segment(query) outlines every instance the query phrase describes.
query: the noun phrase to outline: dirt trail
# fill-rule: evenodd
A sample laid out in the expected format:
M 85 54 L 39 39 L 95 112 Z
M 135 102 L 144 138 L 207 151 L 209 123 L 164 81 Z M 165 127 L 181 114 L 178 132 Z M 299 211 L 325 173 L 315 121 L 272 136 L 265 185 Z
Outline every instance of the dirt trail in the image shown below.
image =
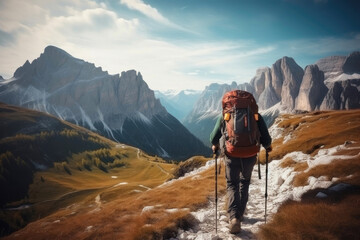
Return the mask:
M 264 173 L 265 167 L 262 166 L 262 173 L 263 175 L 261 180 L 258 179 L 258 170 L 255 166 L 252 176 L 252 180 L 249 191 L 249 199 L 246 212 L 241 226 L 243 231 L 236 235 L 229 233 L 227 213 L 225 207 L 226 196 L 220 196 L 218 203 L 218 230 L 216 235 L 215 232 L 215 208 L 213 200 L 207 208 L 192 213 L 199 221 L 199 225 L 194 229 L 187 231 L 180 230 L 177 239 L 182 240 L 209 240 L 222 239 L 226 240 L 245 239 L 256 239 L 254 234 L 258 231 L 259 225 L 264 224 L 265 204 L 265 196 L 264 198 L 265 190 L 265 178 Z M 272 207 L 271 200 L 268 198 L 268 212 Z

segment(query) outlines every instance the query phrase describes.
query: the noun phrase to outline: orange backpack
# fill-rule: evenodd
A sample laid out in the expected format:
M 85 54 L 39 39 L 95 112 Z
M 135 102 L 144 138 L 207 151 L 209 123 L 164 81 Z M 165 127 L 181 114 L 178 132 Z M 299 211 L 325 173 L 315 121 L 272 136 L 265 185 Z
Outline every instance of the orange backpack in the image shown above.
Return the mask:
M 238 158 L 245 158 L 254 156 L 260 151 L 260 133 L 257 122 L 258 120 L 258 106 L 252 94 L 248 92 L 240 90 L 234 90 L 224 94 L 222 101 L 223 115 L 225 126 L 225 130 L 223 133 L 225 136 L 225 154 L 228 156 Z

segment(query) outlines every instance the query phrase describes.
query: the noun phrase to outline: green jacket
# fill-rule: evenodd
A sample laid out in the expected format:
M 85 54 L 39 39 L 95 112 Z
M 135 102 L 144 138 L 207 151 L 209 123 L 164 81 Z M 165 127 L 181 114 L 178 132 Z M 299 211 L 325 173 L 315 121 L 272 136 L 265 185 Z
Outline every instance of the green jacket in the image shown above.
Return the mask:
M 271 138 L 270 134 L 269 134 L 267 126 L 262 116 L 259 113 L 259 120 L 257 121 L 259 129 L 261 135 L 260 140 L 260 142 L 265 149 L 266 149 L 271 146 L 272 139 Z M 222 136 L 221 127 L 223 120 L 224 122 L 223 117 L 221 113 L 220 116 L 218 118 L 214 128 L 210 135 L 210 141 L 212 145 L 217 145 L 219 144 L 219 140 Z

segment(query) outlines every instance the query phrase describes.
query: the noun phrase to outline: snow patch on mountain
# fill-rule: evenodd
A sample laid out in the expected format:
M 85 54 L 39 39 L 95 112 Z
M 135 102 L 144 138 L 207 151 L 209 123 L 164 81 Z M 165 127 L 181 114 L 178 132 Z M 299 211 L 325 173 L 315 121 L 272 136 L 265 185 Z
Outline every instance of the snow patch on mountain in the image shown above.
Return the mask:
M 85 125 L 85 122 L 89 128 L 94 131 L 98 131 L 97 130 L 93 124 L 93 123 L 90 117 L 88 116 L 80 105 L 78 105 L 78 107 L 80 111 L 82 119 L 82 124 Z
M 159 155 L 160 156 L 164 158 L 168 158 L 171 156 L 159 145 L 158 151 Z
M 111 135 L 113 139 L 115 139 L 118 143 L 118 141 L 115 137 L 112 130 L 111 129 L 105 122 L 104 119 L 104 117 L 100 109 L 98 107 L 97 111 L 99 116 L 100 121 L 102 124 L 106 132 L 110 135 Z
M 151 125 L 151 120 L 145 116 L 145 115 L 138 111 L 137 110 L 135 117 L 136 115 L 136 118 L 140 120 L 146 124 L 149 125 Z
M 349 74 L 345 73 L 341 73 L 340 75 L 336 74 L 333 75 L 335 75 L 334 77 L 330 77 L 326 78 L 326 80 L 324 82 L 325 84 L 332 83 L 340 81 L 343 81 L 355 79 L 360 79 L 360 74 L 358 73 Z

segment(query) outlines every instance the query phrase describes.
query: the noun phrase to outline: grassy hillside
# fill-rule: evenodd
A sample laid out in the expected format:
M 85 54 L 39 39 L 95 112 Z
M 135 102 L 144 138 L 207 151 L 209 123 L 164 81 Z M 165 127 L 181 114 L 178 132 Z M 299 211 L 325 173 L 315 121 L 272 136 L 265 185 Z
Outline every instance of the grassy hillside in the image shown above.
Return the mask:
M 314 155 L 322 148 L 330 148 L 342 144 L 346 141 L 359 141 L 360 127 L 360 110 L 350 110 L 348 111 L 339 111 L 315 112 L 306 114 L 290 115 L 285 115 L 277 119 L 277 126 L 283 129 L 282 137 L 276 139 L 273 145 L 276 146 L 271 154 L 271 159 L 280 159 L 288 153 L 295 151 L 300 151 L 304 153 Z M 262 158 L 264 160 L 263 155 Z
M 358 239 L 360 234 L 360 140 L 360 110 L 340 111 L 319 112 L 297 115 L 285 115 L 278 119 L 276 123 L 283 132 L 281 137 L 274 141 L 274 150 L 271 154 L 271 159 L 282 159 L 280 166 L 284 168 L 291 167 L 296 174 L 292 183 L 294 187 L 309 185 L 310 178 L 322 178 L 334 181 L 334 186 L 339 183 L 345 184 L 346 188 L 337 192 L 326 189 L 314 189 L 304 194 L 300 202 L 296 201 L 289 201 L 282 205 L 278 212 L 269 223 L 261 228 L 258 234 L 259 239 L 273 240 L 284 239 Z M 296 161 L 289 157 L 284 157 L 288 152 L 300 151 L 313 157 L 322 150 L 342 145 L 333 153 L 328 153 L 327 159 L 335 159 L 330 163 L 310 167 L 308 161 Z M 315 196 L 320 192 L 326 193 L 329 197 L 323 198 Z
M 65 170 L 67 167 L 68 157 L 75 153 L 104 148 L 110 148 L 111 142 L 92 133 L 86 130 L 65 122 L 46 114 L 21 108 L 10 106 L 0 103 L 0 177 L 0 193 L 2 197 L 0 201 L 0 205 L 3 206 L 8 203 L 20 200 L 27 196 L 28 186 L 32 181 L 33 173 L 39 170 L 44 170 L 55 166 L 60 163 Z
M 105 201 L 111 201 L 119 196 L 123 197 L 147 190 L 162 183 L 172 177 L 171 173 L 173 166 L 156 157 L 149 156 L 138 149 L 115 143 L 85 129 L 40 112 L 25 109 L 6 105 L 0 103 L 0 183 L 1 207 L 0 218 L 1 236 L 24 227 L 27 223 L 46 216 L 72 204 L 79 204 L 79 209 L 88 204 L 93 204 L 95 197 L 101 194 L 101 199 Z

